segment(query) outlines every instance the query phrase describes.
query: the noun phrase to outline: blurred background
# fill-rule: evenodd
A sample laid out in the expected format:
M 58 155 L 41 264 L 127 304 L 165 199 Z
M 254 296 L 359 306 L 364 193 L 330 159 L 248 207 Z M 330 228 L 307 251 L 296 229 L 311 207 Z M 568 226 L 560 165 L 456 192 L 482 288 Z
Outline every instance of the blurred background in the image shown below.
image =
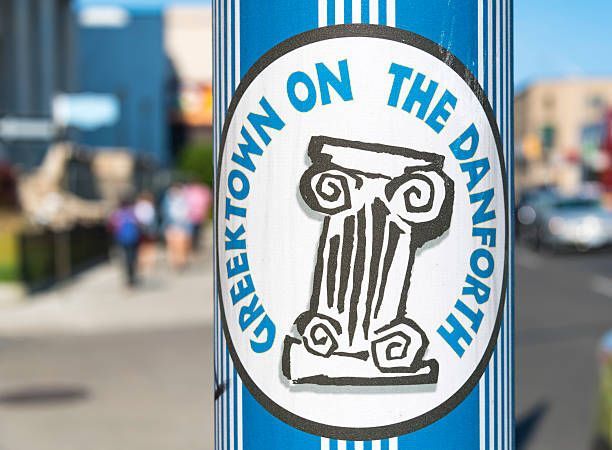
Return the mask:
M 210 3 L 206 0 L 0 0 L 0 450 L 125 449 L 129 450 L 212 449 L 212 244 L 210 220 L 212 173 L 212 31 Z M 517 442 L 519 450 L 612 449 L 612 33 L 609 25 L 612 12 L 610 1 L 556 2 L 553 10 L 547 0 L 515 0 L 515 78 L 516 258 Z

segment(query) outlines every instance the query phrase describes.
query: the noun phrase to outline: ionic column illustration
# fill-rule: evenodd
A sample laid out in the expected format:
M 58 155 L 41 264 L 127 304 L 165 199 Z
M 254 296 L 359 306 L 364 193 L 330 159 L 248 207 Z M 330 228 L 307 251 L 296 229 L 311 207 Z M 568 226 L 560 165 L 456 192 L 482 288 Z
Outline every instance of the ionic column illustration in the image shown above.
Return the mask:
M 283 359 L 283 373 L 291 382 L 318 384 L 429 384 L 437 382 L 438 364 L 434 359 L 424 360 L 429 341 L 425 333 L 410 317 L 408 300 L 411 274 L 417 249 L 427 242 L 439 237 L 449 228 L 454 195 L 453 182 L 443 172 L 444 156 L 398 147 L 342 140 L 328 137 L 312 137 L 308 152 L 312 164 L 303 175 L 300 184 L 300 192 L 307 206 L 323 216 L 323 224 L 315 266 L 310 308 L 296 319 L 294 335 L 286 337 Z M 390 276 L 403 279 L 401 292 L 388 290 Z

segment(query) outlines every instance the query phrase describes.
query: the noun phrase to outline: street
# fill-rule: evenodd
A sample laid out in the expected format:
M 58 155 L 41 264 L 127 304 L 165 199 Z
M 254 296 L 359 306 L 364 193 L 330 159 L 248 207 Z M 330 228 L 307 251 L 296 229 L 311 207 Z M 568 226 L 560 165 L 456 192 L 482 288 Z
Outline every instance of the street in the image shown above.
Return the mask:
M 209 450 L 212 439 L 212 404 L 210 341 L 212 336 L 209 327 L 187 327 L 170 330 L 129 332 L 75 337 L 61 336 L 30 339 L 4 340 L 1 348 L 0 372 L 2 376 L 0 395 L 0 450 L 102 450 L 115 449 L 138 450 Z
M 105 293 L 101 288 L 115 272 L 113 267 L 95 269 L 92 274 L 57 293 L 24 306 L 0 310 L 0 450 L 107 450 L 111 448 L 131 450 L 208 450 L 212 448 L 211 323 L 209 313 L 201 311 L 210 307 L 211 279 L 209 262 L 200 262 L 187 273 L 174 278 L 168 276 L 151 292 L 134 293 L 114 300 L 110 286 Z M 517 441 L 519 450 L 587 450 L 593 431 L 597 372 L 596 350 L 599 339 L 612 325 L 612 259 L 607 253 L 561 255 L 539 254 L 520 247 L 516 252 L 517 296 Z M 68 310 L 68 318 L 58 319 L 58 304 Z M 164 304 L 170 321 L 162 324 Z M 80 303 L 76 300 L 86 290 L 88 298 Z M 38 332 L 34 324 L 47 323 Z M 147 306 L 154 312 L 151 318 L 147 314 Z M 81 319 L 87 306 L 87 320 Z M 140 307 L 141 319 L 134 311 Z
M 527 249 L 519 248 L 516 253 L 516 340 L 517 446 L 519 450 L 579 450 L 588 449 L 593 436 L 597 379 L 597 346 L 602 335 L 612 327 L 612 259 L 609 253 L 552 255 L 548 254 L 536 254 Z
M 105 450 L 114 449 L 137 450 L 210 450 L 212 440 L 212 299 L 212 271 L 210 255 L 206 252 L 195 260 L 191 267 L 181 273 L 171 272 L 164 261 L 160 261 L 155 272 L 133 291 L 124 288 L 118 266 L 106 263 L 86 273 L 69 283 L 25 301 L 0 306 L 0 450 Z

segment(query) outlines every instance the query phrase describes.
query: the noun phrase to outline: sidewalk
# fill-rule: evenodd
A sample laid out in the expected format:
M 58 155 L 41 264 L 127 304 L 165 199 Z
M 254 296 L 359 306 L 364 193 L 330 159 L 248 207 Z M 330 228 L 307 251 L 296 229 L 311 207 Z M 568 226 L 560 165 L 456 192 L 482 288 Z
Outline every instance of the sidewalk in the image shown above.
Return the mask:
M 212 320 L 212 297 L 213 283 L 211 245 L 208 241 L 206 248 L 185 272 L 177 273 L 169 269 L 162 256 L 154 272 L 135 289 L 126 289 L 117 260 L 90 270 L 63 285 L 19 301 L 0 304 L 0 336 L 29 336 L 93 334 L 149 329 L 164 329 L 173 327 L 206 324 Z
M 125 289 L 118 263 L 105 264 L 87 272 L 66 284 L 30 298 L 0 305 L 0 450 L 184 450 L 211 450 L 213 433 L 212 302 L 212 265 L 209 239 L 207 250 L 183 273 L 175 273 L 161 260 L 153 276 L 135 290 Z

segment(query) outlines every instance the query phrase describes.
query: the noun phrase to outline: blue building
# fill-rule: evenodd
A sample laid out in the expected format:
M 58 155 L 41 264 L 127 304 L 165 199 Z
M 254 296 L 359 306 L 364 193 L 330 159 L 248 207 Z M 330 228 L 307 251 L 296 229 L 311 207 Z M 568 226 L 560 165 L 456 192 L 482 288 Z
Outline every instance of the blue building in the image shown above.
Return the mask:
M 162 165 L 170 163 L 168 112 L 173 93 L 172 84 L 172 68 L 164 52 L 163 9 L 153 3 L 152 7 L 77 6 L 79 18 L 78 34 L 77 79 L 80 92 L 112 94 L 119 100 L 120 116 L 117 124 L 89 131 L 79 131 L 78 140 L 83 144 L 99 147 L 127 147 L 142 155 L 146 155 Z
M 56 92 L 66 92 L 74 89 L 74 49 L 75 43 L 71 0 L 51 0 L 45 1 L 23 0 L 0 0 L 0 117 L 8 117 L 17 119 L 32 118 L 50 121 L 53 97 Z M 26 135 L 19 139 L 6 139 L 5 135 L 0 135 L 0 163 L 5 162 L 27 170 L 40 163 L 50 142 L 47 138 L 28 139 Z

